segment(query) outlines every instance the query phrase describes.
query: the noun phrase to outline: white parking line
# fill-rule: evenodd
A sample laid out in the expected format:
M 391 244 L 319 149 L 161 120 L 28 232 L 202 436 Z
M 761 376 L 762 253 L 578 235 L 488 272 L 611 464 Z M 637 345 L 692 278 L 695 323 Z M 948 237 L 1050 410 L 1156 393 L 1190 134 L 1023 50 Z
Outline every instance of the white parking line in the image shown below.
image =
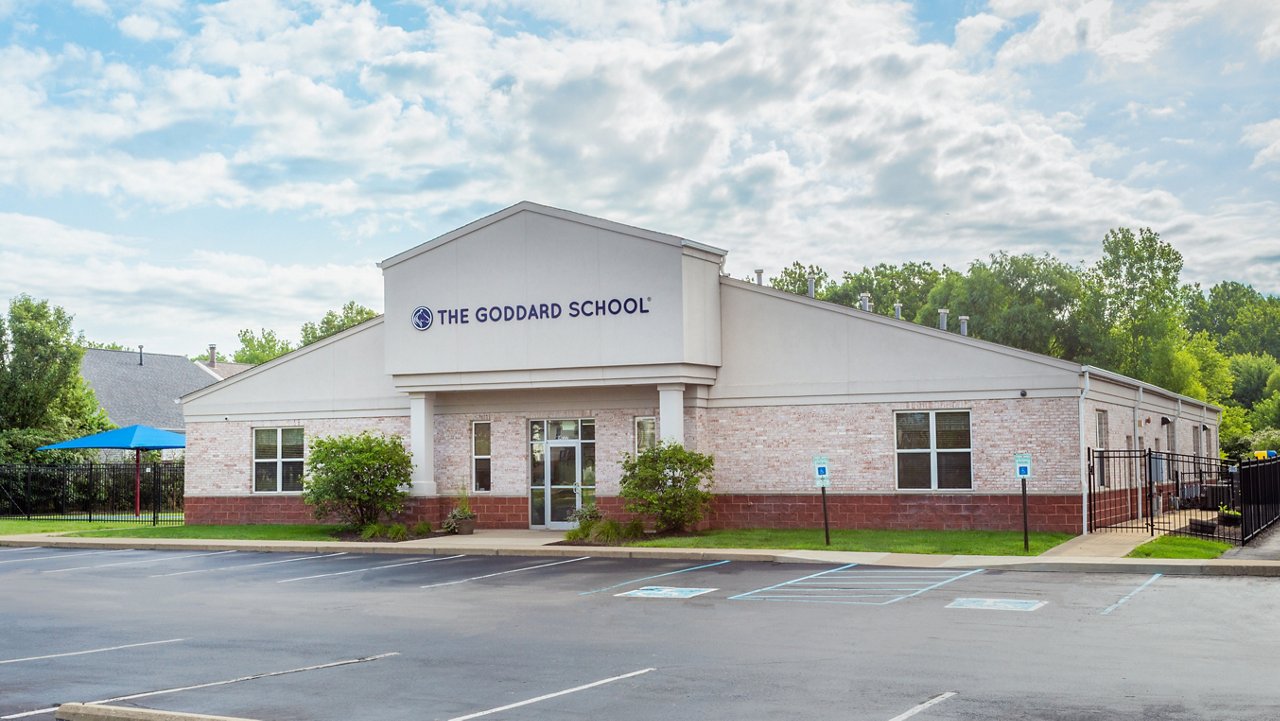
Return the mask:
M 288 583 L 319 578 L 346 575 L 355 573 L 401 567 L 459 558 L 463 557 L 464 553 L 452 556 L 424 559 L 407 562 L 395 563 L 323 574 L 280 580 L 276 583 Z
M 1128 594 L 1112 605 L 1103 610 L 1100 615 L 1108 615 L 1127 602 L 1138 593 L 1152 584 L 1162 576 L 1162 573 L 1154 573 L 1150 578 Z
M 69 558 L 78 556 L 111 553 L 118 552 L 113 550 L 105 550 L 103 551 L 93 551 L 67 554 L 63 553 L 54 555 L 20 558 L 0 561 L 0 564 L 8 564 L 50 559 Z
M 573 559 L 508 570 L 465 579 L 425 585 L 420 587 L 424 589 L 462 584 L 471 581 L 480 580 L 513 573 L 532 570 L 565 564 L 589 559 L 591 557 L 581 557 Z
M 259 679 L 362 663 L 399 655 L 398 651 L 373 656 L 350 659 L 312 666 L 273 672 L 262 673 L 227 680 L 128 695 L 88 702 L 86 704 L 93 705 L 124 701 L 232 684 Z M 57 706 L 18 713 L 0 717 L 4 720 L 23 718 L 56 712 Z
M 892 718 L 888 721 L 903 721 L 914 716 L 930 707 L 950 698 L 957 695 L 957 692 L 946 692 L 918 705 L 899 715 Z
M 127 649 L 180 642 L 187 640 L 182 638 L 122 645 L 118 646 L 86 650 L 82 651 L 68 652 L 23 658 L 0 660 L 0 665 L 73 656 L 92 654 Z
M 151 558 L 133 561 L 111 563 L 58 569 L 47 570 L 41 572 L 48 574 L 90 569 L 135 565 L 185 559 L 206 556 L 223 555 L 237 552 L 233 550 L 220 551 L 178 556 L 164 556 L 157 558 Z
M 609 678 L 518 702 L 466 715 L 452 718 L 447 721 L 465 721 L 536 703 L 553 698 L 588 689 L 648 673 L 657 669 L 647 668 L 629 673 Z
M 5 553 L 23 551 L 42 550 L 45 548 L 37 546 L 35 547 L 20 547 L 4 548 L 0 549 L 0 553 Z
M 627 581 L 610 586 L 580 593 L 579 595 L 590 595 L 654 579 L 718 566 L 730 563 L 729 559 L 715 562 L 654 575 L 644 577 Z
M 298 561 L 329 558 L 347 555 L 347 552 L 336 552 L 336 553 L 308 556 L 265 562 L 246 564 L 241 564 L 204 569 L 189 570 L 149 576 L 151 578 L 167 577 L 202 573 L 235 570 L 243 568 L 251 568 L 289 563 Z
M 959 573 L 948 569 L 884 569 L 866 568 L 850 571 L 858 564 L 848 564 L 836 568 L 733 596 L 727 600 L 751 600 L 820 603 L 838 603 L 862 605 L 887 605 L 914 597 L 982 571 L 977 569 Z

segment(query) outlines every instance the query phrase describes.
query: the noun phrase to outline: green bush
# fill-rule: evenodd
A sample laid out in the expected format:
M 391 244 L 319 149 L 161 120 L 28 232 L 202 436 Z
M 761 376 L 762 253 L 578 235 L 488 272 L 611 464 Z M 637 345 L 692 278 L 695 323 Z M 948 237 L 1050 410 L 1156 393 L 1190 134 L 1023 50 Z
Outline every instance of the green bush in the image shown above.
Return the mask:
M 643 521 L 638 518 L 634 518 L 623 526 L 622 533 L 623 537 L 627 540 L 636 540 L 644 537 L 645 533 L 645 527 Z
M 429 536 L 433 531 L 433 527 L 431 523 L 427 521 L 422 521 L 415 524 L 411 529 L 411 534 L 416 537 L 422 537 Z
M 360 531 L 360 537 L 364 540 L 374 540 L 384 535 L 386 528 L 378 523 L 371 523 L 362 527 Z
M 385 536 L 389 541 L 398 542 L 407 540 L 409 536 L 408 530 L 404 524 L 400 523 L 395 523 L 386 527 Z
M 590 537 L 593 542 L 610 545 L 615 545 L 619 543 L 623 540 L 623 529 L 621 524 L 617 521 L 613 519 L 604 519 L 592 525 Z
M 319 437 L 310 442 L 303 498 L 312 507 L 317 520 L 333 516 L 354 527 L 363 528 L 387 516 L 393 516 L 403 510 L 411 481 L 412 465 L 411 457 L 399 436 L 384 437 L 365 432 L 354 436 Z
M 658 532 L 677 532 L 685 530 L 702 519 L 710 502 L 714 459 L 710 456 L 687 450 L 682 445 L 664 442 L 641 451 L 638 455 L 624 454 L 621 464 L 623 472 L 620 495 L 625 498 L 625 510 L 652 518 Z

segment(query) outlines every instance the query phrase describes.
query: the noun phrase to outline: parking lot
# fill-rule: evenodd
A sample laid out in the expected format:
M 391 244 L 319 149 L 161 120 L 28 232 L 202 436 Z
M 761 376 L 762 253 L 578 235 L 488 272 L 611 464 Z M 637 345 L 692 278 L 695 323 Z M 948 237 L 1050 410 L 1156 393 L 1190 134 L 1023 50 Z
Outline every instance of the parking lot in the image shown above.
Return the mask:
M 896 569 L 868 566 L 480 556 L 376 556 L 341 553 L 276 553 L 0 548 L 0 719 L 50 719 L 57 703 L 79 701 L 268 719 L 852 719 L 1276 719 L 1274 688 L 1277 584 L 1271 579 L 1007 572 L 973 569 Z

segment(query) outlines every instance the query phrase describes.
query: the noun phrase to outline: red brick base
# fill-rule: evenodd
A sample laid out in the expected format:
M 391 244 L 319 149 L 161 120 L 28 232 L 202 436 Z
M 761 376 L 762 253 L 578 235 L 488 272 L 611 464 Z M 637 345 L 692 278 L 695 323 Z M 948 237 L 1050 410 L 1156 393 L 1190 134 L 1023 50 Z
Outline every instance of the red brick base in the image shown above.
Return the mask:
M 828 495 L 828 509 L 832 527 L 866 529 L 1019 530 L 1023 527 L 1020 495 L 904 494 L 864 495 Z M 815 494 L 716 494 L 705 526 L 711 528 L 814 528 L 822 526 L 821 496 Z M 186 522 L 190 524 L 295 523 L 316 522 L 310 510 L 298 496 L 259 496 L 237 497 L 186 497 Z M 1079 496 L 1036 495 L 1028 497 L 1030 530 L 1077 533 L 1081 531 L 1081 504 Z M 527 528 L 529 524 L 528 500 L 523 497 L 502 497 L 479 495 L 470 498 L 481 528 Z M 438 524 L 454 503 L 448 498 L 414 498 L 400 521 L 408 523 L 425 520 Z M 620 497 L 598 497 L 597 503 L 608 517 L 626 519 Z

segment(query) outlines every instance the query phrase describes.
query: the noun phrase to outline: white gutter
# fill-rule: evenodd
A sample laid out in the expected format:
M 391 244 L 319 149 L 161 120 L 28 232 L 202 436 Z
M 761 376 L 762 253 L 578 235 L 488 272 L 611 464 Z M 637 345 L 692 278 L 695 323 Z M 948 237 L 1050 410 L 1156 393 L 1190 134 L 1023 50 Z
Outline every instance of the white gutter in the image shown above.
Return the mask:
M 1090 376 L 1088 368 L 1083 370 L 1084 382 L 1080 394 L 1078 403 L 1079 413 L 1079 447 L 1080 473 L 1082 496 L 1082 511 L 1081 515 L 1082 529 L 1082 535 L 1089 534 L 1088 521 L 1088 495 L 1089 491 L 1088 472 L 1088 446 L 1086 442 L 1086 397 L 1090 390 Z

